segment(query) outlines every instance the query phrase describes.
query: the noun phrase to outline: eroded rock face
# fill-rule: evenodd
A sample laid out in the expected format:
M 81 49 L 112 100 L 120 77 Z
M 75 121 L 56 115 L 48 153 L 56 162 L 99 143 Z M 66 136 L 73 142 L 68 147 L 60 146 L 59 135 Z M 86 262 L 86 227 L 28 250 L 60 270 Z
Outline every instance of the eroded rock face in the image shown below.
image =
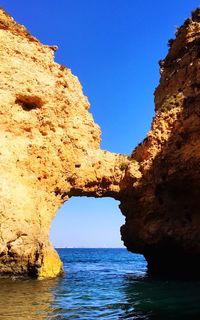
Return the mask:
M 146 139 L 134 150 L 132 157 L 140 162 L 142 177 L 138 182 L 137 188 L 128 192 L 127 198 L 122 200 L 121 209 L 126 216 L 126 224 L 122 228 L 122 236 L 128 249 L 134 252 L 144 253 L 149 265 L 149 271 L 159 273 L 190 273 L 199 272 L 200 262 L 200 145 L 200 21 L 200 8 L 192 13 L 192 18 L 186 20 L 183 26 L 177 30 L 176 39 L 169 41 L 170 49 L 166 59 L 160 62 L 161 79 L 158 87 L 155 92 L 155 106 L 156 114 L 153 120 L 152 127 Z
M 99 150 L 100 136 L 100 129 L 94 122 L 92 116 L 88 111 L 89 105 L 87 98 L 83 94 L 82 89 L 77 77 L 73 76 L 70 70 L 54 62 L 54 53 L 55 47 L 44 46 L 26 31 L 24 27 L 17 24 L 2 10 L 0 10 L 0 62 L 1 84 L 0 89 L 1 111 L 0 167 L 1 175 L 0 234 L 0 272 L 8 274 L 27 274 L 39 277 L 54 277 L 62 271 L 62 265 L 57 254 L 48 240 L 50 225 L 53 218 L 59 207 L 72 195 L 105 196 L 117 197 L 123 180 L 125 176 L 125 169 L 129 163 L 132 167 L 132 172 L 140 175 L 137 163 L 133 164 L 126 156 L 113 154 Z
M 121 201 L 120 207 L 127 220 L 121 231 L 123 240 L 129 251 L 143 253 L 149 262 L 149 270 L 159 272 L 176 271 L 180 268 L 189 267 L 186 261 L 186 256 L 193 266 L 199 268 L 200 238 L 199 231 L 200 165 L 199 119 L 200 83 L 199 65 L 200 51 L 200 10 L 196 10 L 178 31 L 176 41 L 170 41 L 171 48 L 165 60 L 161 61 L 161 79 L 155 95 L 156 114 L 147 138 L 134 150 L 131 157 L 115 154 L 100 150 L 100 131 L 88 110 L 89 104 L 76 77 L 72 75 L 70 70 L 54 62 L 54 53 L 56 47 L 43 45 L 26 31 L 24 27 L 17 24 L 4 11 L 0 9 L 0 62 L 1 82 L 0 91 L 1 111 L 0 169 L 1 173 L 0 206 L 0 274 L 32 275 L 41 278 L 56 276 L 62 272 L 62 263 L 48 239 L 51 222 L 58 209 L 69 197 L 85 195 L 98 197 L 109 196 Z

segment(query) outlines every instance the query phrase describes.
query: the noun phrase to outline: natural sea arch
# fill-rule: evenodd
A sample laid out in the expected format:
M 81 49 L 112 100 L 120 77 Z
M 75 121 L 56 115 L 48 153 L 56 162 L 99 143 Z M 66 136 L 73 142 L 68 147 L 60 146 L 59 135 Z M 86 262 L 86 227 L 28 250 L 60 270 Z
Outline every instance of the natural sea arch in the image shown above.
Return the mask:
M 111 153 L 100 149 L 100 128 L 94 123 L 92 115 L 88 111 L 90 105 L 83 93 L 81 85 L 70 69 L 54 62 L 54 52 L 57 47 L 43 45 L 0 8 L 0 30 L 1 112 L 0 167 L 1 172 L 0 205 L 0 272 L 4 275 L 28 275 L 41 278 L 54 277 L 60 274 L 63 265 L 49 240 L 49 232 L 52 221 L 62 204 L 73 196 L 110 197 L 120 201 L 120 209 L 126 217 L 126 222 L 121 231 L 124 244 L 130 251 L 143 254 L 147 260 L 149 269 L 155 272 L 187 273 L 199 273 L 200 265 L 200 246 L 199 217 L 200 207 L 199 134 L 200 122 L 199 47 L 200 9 L 195 10 L 192 14 L 177 31 L 175 40 L 169 40 L 170 49 L 167 57 L 160 62 L 161 81 L 155 92 L 155 115 L 148 135 L 135 149 L 130 156 Z

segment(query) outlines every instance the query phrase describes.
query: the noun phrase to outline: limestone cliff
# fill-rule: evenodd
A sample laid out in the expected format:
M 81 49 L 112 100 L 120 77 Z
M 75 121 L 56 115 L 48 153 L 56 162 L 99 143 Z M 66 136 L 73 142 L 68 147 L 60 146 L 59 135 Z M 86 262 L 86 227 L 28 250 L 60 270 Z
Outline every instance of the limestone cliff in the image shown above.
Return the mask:
M 146 139 L 134 150 L 132 157 L 140 162 L 142 177 L 138 182 L 137 188 L 127 191 L 127 197 L 122 201 L 121 209 L 126 216 L 126 223 L 122 228 L 122 237 L 129 250 L 143 253 L 148 261 L 149 271 L 159 273 L 190 273 L 199 272 L 200 262 L 200 200 L 200 88 L 200 8 L 193 12 L 191 19 L 186 20 L 183 26 L 177 29 L 176 39 L 169 41 L 170 50 L 165 60 L 160 61 L 160 70 L 161 76 L 160 83 L 155 92 L 155 106 L 156 114 L 153 120 L 151 129 Z
M 69 197 L 85 195 L 98 197 L 109 196 L 121 201 L 120 207 L 127 220 L 121 231 L 123 241 L 130 251 L 143 253 L 148 261 L 150 271 L 166 271 L 166 260 L 171 261 L 173 268 L 187 265 L 184 257 L 190 257 L 190 263 L 199 267 L 200 240 L 199 231 L 199 171 L 200 144 L 198 140 L 199 134 L 199 119 L 200 83 L 199 74 L 200 42 L 200 10 L 196 10 L 177 32 L 176 40 L 170 42 L 171 47 L 165 60 L 160 62 L 161 80 L 155 94 L 156 114 L 147 138 L 134 150 L 131 157 L 100 150 L 100 130 L 88 111 L 89 103 L 83 92 L 77 77 L 73 76 L 70 70 L 54 62 L 54 52 L 57 47 L 43 45 L 10 17 L 0 9 L 0 68 L 1 76 L 0 95 L 1 107 L 0 174 L 1 178 L 0 195 L 1 199 L 0 210 L 0 274 L 32 275 L 41 278 L 55 276 L 62 272 L 62 264 L 57 254 L 48 240 L 50 224 L 58 209 Z
M 39 277 L 54 276 L 62 272 L 62 265 L 57 254 L 48 239 L 51 222 L 58 209 L 71 195 L 106 196 L 117 197 L 123 180 L 125 176 L 125 167 L 130 163 L 134 172 L 140 175 L 137 164 L 131 162 L 126 156 L 112 154 L 99 150 L 100 136 L 100 129 L 94 122 L 92 116 L 88 111 L 89 103 L 83 92 L 77 77 L 73 76 L 70 70 L 54 62 L 54 52 L 57 48 L 43 45 L 28 33 L 26 29 L 18 24 L 2 10 L 0 10 L 0 66 L 1 80 L 0 91 L 1 111 L 0 168 L 1 184 L 0 195 L 1 199 L 0 210 L 0 274 L 27 274 Z

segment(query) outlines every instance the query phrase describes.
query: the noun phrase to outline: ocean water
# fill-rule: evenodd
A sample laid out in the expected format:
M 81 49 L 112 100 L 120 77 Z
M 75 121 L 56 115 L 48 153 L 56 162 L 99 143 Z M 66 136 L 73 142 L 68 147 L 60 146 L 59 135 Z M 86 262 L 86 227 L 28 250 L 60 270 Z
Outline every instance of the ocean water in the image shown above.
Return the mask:
M 0 320 L 29 320 L 55 319 L 59 320 L 68 319 L 81 319 L 85 320 L 106 319 L 142 319 L 149 320 L 188 319 L 200 319 L 200 281 L 157 279 L 153 279 L 149 278 L 146 272 L 146 262 L 143 256 L 129 253 L 126 249 L 57 249 L 60 255 L 64 265 L 65 273 L 62 278 L 42 281 L 32 280 L 0 279 Z

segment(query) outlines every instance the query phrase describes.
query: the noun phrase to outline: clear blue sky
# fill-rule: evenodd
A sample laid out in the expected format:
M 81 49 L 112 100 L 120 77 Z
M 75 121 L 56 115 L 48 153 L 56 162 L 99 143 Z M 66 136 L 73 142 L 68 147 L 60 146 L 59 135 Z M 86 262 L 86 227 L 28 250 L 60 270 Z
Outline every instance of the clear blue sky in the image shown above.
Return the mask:
M 114 152 L 130 154 L 132 150 L 145 136 L 149 129 L 154 110 L 153 93 L 159 79 L 158 60 L 166 56 L 168 39 L 173 37 L 177 26 L 181 25 L 193 9 L 200 6 L 200 0 L 170 0 L 166 1 L 154 0 L 139 1 L 131 0 L 35 0 L 24 1 L 2 0 L 1 5 L 19 22 L 27 27 L 29 31 L 43 43 L 51 45 L 58 45 L 59 49 L 56 54 L 56 61 L 69 67 L 75 75 L 77 75 L 91 104 L 91 111 L 96 122 L 102 127 L 102 148 Z M 119 210 L 117 201 L 110 199 L 73 198 L 62 207 L 52 225 L 51 238 L 55 246 L 121 246 L 119 228 L 124 219 Z

